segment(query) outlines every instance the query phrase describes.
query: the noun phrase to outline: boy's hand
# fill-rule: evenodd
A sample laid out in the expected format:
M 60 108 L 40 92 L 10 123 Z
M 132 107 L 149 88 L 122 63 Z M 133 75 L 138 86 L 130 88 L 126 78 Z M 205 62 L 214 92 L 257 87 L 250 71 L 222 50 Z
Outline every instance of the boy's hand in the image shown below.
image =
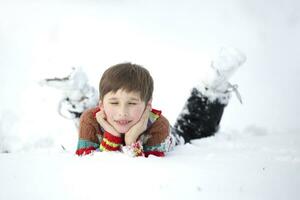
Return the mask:
M 139 121 L 133 126 L 132 126 L 129 130 L 125 135 L 125 143 L 126 145 L 130 145 L 135 142 L 136 142 L 137 138 L 147 129 L 148 120 L 151 109 L 151 106 L 148 105 L 145 110 Z
M 115 136 L 119 137 L 122 135 L 116 131 L 115 128 L 112 127 L 106 119 L 106 116 L 103 110 L 100 110 L 100 111 L 96 113 L 96 117 L 97 121 L 104 130 Z

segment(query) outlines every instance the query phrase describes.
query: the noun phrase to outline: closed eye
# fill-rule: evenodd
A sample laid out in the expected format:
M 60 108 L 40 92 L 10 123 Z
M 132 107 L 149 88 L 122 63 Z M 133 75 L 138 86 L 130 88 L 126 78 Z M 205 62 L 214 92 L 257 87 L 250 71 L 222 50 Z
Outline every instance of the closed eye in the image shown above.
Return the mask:
M 110 102 L 110 104 L 115 105 L 119 104 L 117 103 L 119 102 Z

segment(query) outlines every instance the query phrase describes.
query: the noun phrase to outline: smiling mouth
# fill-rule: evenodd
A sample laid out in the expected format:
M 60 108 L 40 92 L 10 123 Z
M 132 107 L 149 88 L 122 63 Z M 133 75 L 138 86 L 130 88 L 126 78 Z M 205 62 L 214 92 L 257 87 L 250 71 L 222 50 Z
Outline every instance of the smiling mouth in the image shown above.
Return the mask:
M 126 120 L 116 120 L 115 122 L 120 125 L 123 126 L 128 124 L 132 121 Z

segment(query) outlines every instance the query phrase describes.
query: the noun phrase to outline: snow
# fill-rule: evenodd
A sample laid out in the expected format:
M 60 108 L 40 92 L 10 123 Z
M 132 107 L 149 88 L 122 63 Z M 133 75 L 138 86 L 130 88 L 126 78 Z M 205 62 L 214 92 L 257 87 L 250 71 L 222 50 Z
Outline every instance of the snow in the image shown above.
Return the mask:
M 78 157 L 71 152 L 50 152 L 45 150 L 2 154 L 0 158 L 1 183 L 0 199 L 81 199 L 108 198 L 117 199 L 121 198 L 128 199 L 198 199 L 202 198 L 209 199 L 297 199 L 299 194 L 298 187 L 300 180 L 299 172 L 300 162 L 299 144 L 300 138 L 297 133 L 288 133 L 288 138 L 282 141 L 282 133 L 268 133 L 253 127 L 242 132 L 221 132 L 214 137 L 194 141 L 192 144 L 176 147 L 165 159 L 152 156 L 148 158 L 133 158 L 120 153 L 103 153 L 97 152 L 90 156 Z
M 54 1 L 12 1 L 0 0 L 0 76 L 1 80 L 0 129 L 0 155 L 0 199 L 90 199 L 94 198 L 161 199 L 298 199 L 300 195 L 298 187 L 300 183 L 300 126 L 298 122 L 300 107 L 296 105 L 299 100 L 299 66 L 299 3 L 293 0 L 281 1 L 262 1 L 257 0 L 246 2 L 234 0 L 223 2 L 217 0 L 203 1 L 188 0 L 183 3 L 179 1 L 145 1 L 141 0 L 127 1 Z M 63 77 L 69 74 L 72 67 L 80 67 L 86 72 L 91 84 L 96 88 L 101 74 L 107 67 L 120 62 L 129 61 L 141 64 L 149 69 L 155 81 L 154 106 L 163 110 L 163 114 L 173 123 L 182 109 L 192 87 L 196 85 L 206 76 L 211 57 L 225 43 L 243 50 L 247 57 L 247 61 L 231 79 L 233 84 L 237 83 L 243 99 L 243 106 L 233 95 L 223 117 L 220 131 L 216 136 L 194 141 L 190 144 L 177 147 L 164 158 L 151 157 L 147 158 L 132 158 L 120 153 L 96 153 L 90 156 L 78 157 L 74 155 L 77 141 L 77 132 L 73 122 L 58 115 L 57 105 L 62 96 L 61 92 L 53 88 L 39 86 L 39 81 L 44 78 Z

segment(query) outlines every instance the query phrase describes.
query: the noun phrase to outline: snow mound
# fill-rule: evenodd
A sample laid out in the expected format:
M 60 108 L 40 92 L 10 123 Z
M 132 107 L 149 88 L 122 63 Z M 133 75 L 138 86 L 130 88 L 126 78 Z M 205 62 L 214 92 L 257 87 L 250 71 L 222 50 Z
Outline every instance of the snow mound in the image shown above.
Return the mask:
M 121 153 L 109 152 L 96 152 L 92 155 L 81 157 L 74 156 L 74 152 L 62 151 L 53 151 L 46 148 L 37 150 L 7 154 L 0 154 L 1 188 L 0 199 L 73 199 L 93 199 L 97 198 L 124 199 L 226 199 L 234 200 L 247 199 L 297 199 L 300 194 L 297 186 L 300 184 L 300 154 L 299 147 L 300 137 L 298 133 L 280 133 L 272 132 L 254 126 L 246 128 L 243 132 L 232 131 L 220 132 L 215 136 L 194 141 L 190 144 L 178 146 L 164 158 L 153 157 L 145 158 L 139 157 L 135 158 L 129 157 Z

